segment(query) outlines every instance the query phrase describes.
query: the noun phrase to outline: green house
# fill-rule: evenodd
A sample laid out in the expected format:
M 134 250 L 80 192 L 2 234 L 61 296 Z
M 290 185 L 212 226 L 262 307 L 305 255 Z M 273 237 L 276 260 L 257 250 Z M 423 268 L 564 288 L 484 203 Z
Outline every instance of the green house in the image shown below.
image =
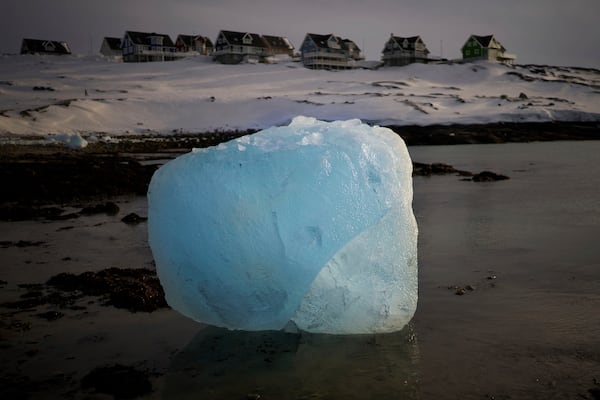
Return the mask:
M 484 60 L 508 64 L 512 64 L 516 58 L 516 56 L 506 53 L 506 48 L 492 35 L 483 36 L 471 35 L 462 47 L 462 56 L 464 60 Z

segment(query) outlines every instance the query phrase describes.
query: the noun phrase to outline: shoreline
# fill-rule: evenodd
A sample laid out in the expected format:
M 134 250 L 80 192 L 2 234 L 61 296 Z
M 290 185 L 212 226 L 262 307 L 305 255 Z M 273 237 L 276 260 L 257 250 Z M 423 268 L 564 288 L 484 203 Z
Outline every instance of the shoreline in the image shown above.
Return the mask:
M 600 122 L 573 122 L 554 121 L 550 122 L 503 122 L 483 124 L 459 124 L 418 126 L 414 125 L 402 126 L 386 126 L 402 137 L 408 146 L 425 145 L 488 144 L 536 142 L 536 141 L 595 140 L 600 140 Z
M 424 145 L 489 144 L 546 141 L 600 140 L 600 121 L 554 121 L 532 122 L 502 122 L 463 124 L 459 123 L 422 125 L 385 125 L 365 120 L 364 122 L 372 126 L 377 125 L 390 129 L 403 138 L 407 146 Z M 155 152 L 178 149 L 189 151 L 194 147 L 207 147 L 255 133 L 261 130 L 249 128 L 220 131 L 194 132 L 184 132 L 165 134 L 154 133 L 136 134 L 110 134 L 99 132 L 89 132 L 81 136 L 85 138 L 108 136 L 115 140 L 104 141 L 98 140 L 89 142 L 85 148 L 69 149 L 60 142 L 43 141 L 47 138 L 52 138 L 54 134 L 42 135 L 33 134 L 25 135 L 9 133 L 0 134 L 0 139 L 5 139 L 5 143 L 0 142 L 0 157 L 6 157 L 12 150 L 20 154 L 25 149 L 40 146 L 46 148 L 60 148 L 85 152 Z M 19 140 L 34 142 L 32 143 L 18 143 Z
M 120 136 L 116 142 L 96 141 L 81 149 L 72 149 L 60 143 L 10 144 L 0 144 L 0 178 L 4 183 L 0 189 L 0 217 L 6 221 L 12 210 L 6 205 L 19 203 L 25 206 L 73 203 L 84 203 L 124 195 L 145 195 L 152 175 L 159 165 L 195 148 L 214 146 L 254 132 L 254 130 L 192 134 Z M 557 141 L 600 140 L 600 122 L 550 122 L 546 123 L 504 123 L 472 125 L 393 126 L 389 128 L 402 137 L 408 146 L 517 143 L 543 141 Z

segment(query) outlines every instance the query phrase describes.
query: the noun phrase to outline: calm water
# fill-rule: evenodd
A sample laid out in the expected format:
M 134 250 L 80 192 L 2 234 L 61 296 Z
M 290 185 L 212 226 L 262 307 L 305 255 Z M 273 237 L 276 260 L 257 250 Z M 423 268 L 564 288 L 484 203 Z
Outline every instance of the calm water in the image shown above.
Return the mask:
M 421 392 L 427 397 L 454 398 L 453 394 L 459 393 L 465 398 L 479 398 L 483 395 L 517 398 L 526 397 L 574 398 L 594 387 L 593 378 L 600 379 L 600 142 L 553 142 L 549 143 L 424 147 L 410 148 L 413 160 L 423 162 L 444 162 L 476 173 L 485 169 L 510 176 L 510 180 L 491 183 L 464 182 L 453 176 L 416 178 L 414 208 L 419 223 L 420 291 L 419 307 L 414 322 L 420 349 Z M 447 287 L 472 285 L 475 289 L 460 297 Z
M 434 399 L 574 398 L 589 395 L 600 375 L 600 142 L 554 143 L 420 147 L 410 148 L 412 159 L 421 162 L 442 162 L 475 172 L 489 170 L 510 176 L 511 180 L 489 183 L 466 182 L 456 175 L 414 179 L 414 208 L 419 225 L 420 300 L 416 316 L 406 331 L 390 335 L 339 337 L 307 335 L 296 341 L 282 333 L 254 334 L 207 330 L 199 333 L 175 358 L 167 378 L 165 394 L 178 396 L 206 393 L 217 398 L 234 398 L 244 387 L 247 393 L 260 393 L 266 398 L 313 399 L 419 398 Z M 193 379 L 180 371 L 199 370 Z M 457 289 L 469 286 L 464 295 L 455 295 Z
M 355 336 L 293 335 L 277 332 L 244 333 L 204 327 L 168 310 L 147 314 L 97 308 L 50 323 L 32 317 L 33 329 L 8 338 L 1 359 L 6 371 L 19 370 L 36 380 L 43 380 L 59 371 L 79 378 L 98 365 L 121 363 L 157 370 L 152 398 L 244 399 L 260 393 L 262 399 L 383 399 L 392 398 L 449 399 L 592 398 L 588 390 L 599 387 L 593 379 L 600 379 L 600 142 L 555 142 L 551 143 L 414 147 L 409 149 L 414 162 L 441 162 L 475 172 L 489 170 L 510 176 L 509 180 L 490 183 L 467 182 L 456 176 L 418 177 L 414 179 L 414 208 L 419 226 L 419 306 L 410 327 L 396 334 Z M 151 266 L 152 260 L 146 241 L 145 226 L 129 227 L 120 222 L 121 215 L 84 217 L 73 221 L 0 223 L 0 241 L 28 240 L 45 242 L 39 247 L 2 249 L 4 280 L 11 282 L 41 282 L 61 271 L 79 272 L 112 266 L 129 267 Z M 145 198 L 118 199 L 122 212 L 146 213 Z M 2 293 L 3 298 L 19 295 L 17 285 L 9 285 Z M 34 358 L 22 354 L 33 345 L 39 351 Z M 73 391 L 80 390 L 77 378 L 68 383 Z M 60 398 L 67 390 L 61 387 L 53 398 Z M 465 295 L 454 294 L 465 287 Z

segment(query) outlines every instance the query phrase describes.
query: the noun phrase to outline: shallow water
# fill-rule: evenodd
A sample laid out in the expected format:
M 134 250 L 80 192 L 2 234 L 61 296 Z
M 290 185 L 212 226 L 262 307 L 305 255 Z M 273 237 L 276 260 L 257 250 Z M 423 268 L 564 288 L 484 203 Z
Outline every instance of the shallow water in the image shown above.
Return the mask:
M 79 391 L 78 379 L 97 366 L 124 363 L 156 371 L 153 383 L 155 391 L 147 398 L 247 398 L 256 393 L 264 399 L 406 398 L 415 399 L 592 398 L 588 390 L 599 387 L 593 379 L 600 381 L 600 194 L 600 142 L 556 142 L 548 143 L 409 147 L 414 162 L 445 162 L 457 168 L 478 172 L 485 169 L 510 176 L 510 180 L 488 183 L 473 183 L 456 176 L 415 177 L 414 182 L 414 208 L 419 226 L 419 305 L 414 319 L 408 328 L 395 334 L 354 336 L 292 335 L 280 332 L 245 333 L 205 327 L 168 310 L 135 314 L 94 305 L 50 323 L 23 312 L 16 317 L 33 321 L 31 330 L 3 335 L 3 376 L 16 369 L 38 381 L 59 373 L 74 377 L 52 393 L 36 393 L 35 398 L 62 398 L 66 392 L 73 398 L 88 398 Z M 58 272 L 79 272 L 110 267 L 152 267 L 152 257 L 146 242 L 145 224 L 131 227 L 119 221 L 128 211 L 146 215 L 145 198 L 116 199 L 122 211 L 118 216 L 97 215 L 68 221 L 0 223 L 0 241 L 44 241 L 40 246 L 0 248 L 2 279 L 9 282 L 0 292 L 0 300 L 18 295 L 17 283 L 42 282 Z M 454 294 L 462 287 L 465 295 Z M 25 353 L 35 349 L 33 358 Z
M 422 393 L 425 397 L 452 398 L 448 393 L 460 393 L 468 399 L 487 394 L 496 398 L 537 397 L 544 393 L 552 398 L 574 398 L 595 386 L 593 379 L 600 379 L 600 211 L 600 142 L 553 142 L 549 143 L 422 147 L 410 148 L 413 160 L 423 162 L 445 162 L 458 168 L 478 172 L 485 169 L 510 176 L 509 180 L 490 183 L 464 182 L 453 176 L 414 179 L 414 208 L 420 228 L 419 241 L 420 297 L 414 324 L 420 347 L 419 367 Z M 455 295 L 454 286 L 472 285 L 475 289 L 460 296 Z

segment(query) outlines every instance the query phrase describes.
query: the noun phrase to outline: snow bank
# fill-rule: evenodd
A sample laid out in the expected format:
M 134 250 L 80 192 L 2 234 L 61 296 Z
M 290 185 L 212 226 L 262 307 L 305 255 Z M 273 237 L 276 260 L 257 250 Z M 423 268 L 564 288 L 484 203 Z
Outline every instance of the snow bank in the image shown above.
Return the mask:
M 202 56 L 174 62 L 133 64 L 109 62 L 99 58 L 24 56 L 3 56 L 0 61 L 0 133 L 32 134 L 67 133 L 98 133 L 114 135 L 138 133 L 205 132 L 218 130 L 257 129 L 286 124 L 296 115 L 305 115 L 325 120 L 342 120 L 356 118 L 379 124 L 412 125 L 567 120 L 584 121 L 600 121 L 600 71 L 573 68 L 528 66 L 510 67 L 488 63 L 460 64 L 415 64 L 404 67 L 385 67 L 377 70 L 315 71 L 306 69 L 299 63 L 223 65 L 214 63 Z

